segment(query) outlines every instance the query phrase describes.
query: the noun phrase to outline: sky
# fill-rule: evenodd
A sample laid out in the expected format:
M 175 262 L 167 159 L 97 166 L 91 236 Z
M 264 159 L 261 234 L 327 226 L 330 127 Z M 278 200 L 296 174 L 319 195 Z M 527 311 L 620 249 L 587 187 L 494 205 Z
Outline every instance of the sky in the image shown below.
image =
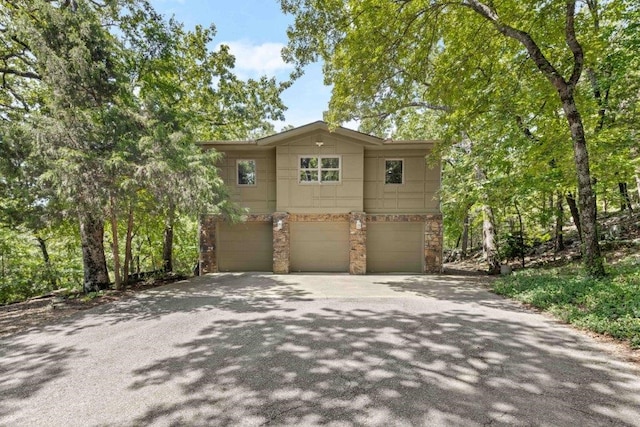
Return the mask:
M 208 26 L 213 23 L 218 31 L 214 41 L 214 45 L 227 44 L 236 58 L 235 74 L 242 78 L 256 78 L 263 75 L 274 76 L 281 81 L 286 80 L 293 67 L 282 60 L 280 52 L 287 42 L 286 29 L 293 20 L 291 16 L 285 15 L 280 11 L 279 0 L 151 0 L 153 7 L 168 18 L 173 15 L 189 29 L 198 24 Z M 323 113 L 327 109 L 331 91 L 330 87 L 324 86 L 320 63 L 305 68 L 305 74 L 283 93 L 282 100 L 288 108 L 285 112 L 285 122 L 275 122 L 276 131 L 287 125 L 300 126 L 322 119 Z M 347 124 L 346 127 L 356 128 Z

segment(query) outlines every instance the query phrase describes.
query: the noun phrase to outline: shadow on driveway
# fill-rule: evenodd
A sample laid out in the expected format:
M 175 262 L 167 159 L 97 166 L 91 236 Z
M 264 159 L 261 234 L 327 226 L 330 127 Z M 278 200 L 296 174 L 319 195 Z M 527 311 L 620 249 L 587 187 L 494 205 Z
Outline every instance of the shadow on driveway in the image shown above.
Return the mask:
M 359 281 L 366 287 L 365 279 L 385 297 L 360 298 L 316 298 L 303 281 L 346 281 L 350 278 L 242 274 L 209 276 L 151 290 L 138 297 L 84 313 L 43 333 L 51 348 L 24 348 L 9 340 L 2 344 L 0 398 L 9 402 L 0 413 L 0 425 L 7 419 L 28 419 L 32 411 L 48 411 L 37 403 L 45 400 L 61 382 L 79 396 L 56 396 L 71 401 L 94 389 L 86 385 L 72 386 L 80 380 L 70 373 L 74 364 L 96 355 L 82 346 L 100 329 L 105 347 L 120 345 L 119 336 L 126 332 L 132 360 L 110 359 L 114 365 L 128 363 L 119 375 L 117 370 L 99 389 L 106 395 L 100 408 L 77 425 L 368 425 L 542 425 L 565 426 L 638 425 L 640 418 L 640 379 L 631 365 L 613 359 L 587 338 L 490 293 L 464 276 L 427 277 L 373 276 Z M 170 335 L 174 318 L 186 315 L 193 327 L 189 334 L 173 336 L 157 355 L 135 351 L 144 331 L 148 340 L 161 340 L 161 325 Z M 60 353 L 54 361 L 35 356 L 41 351 Z M 15 338 L 19 344 L 29 340 L 29 335 Z M 137 407 L 122 406 L 124 402 L 136 401 Z M 46 384 L 36 386 L 42 376 Z

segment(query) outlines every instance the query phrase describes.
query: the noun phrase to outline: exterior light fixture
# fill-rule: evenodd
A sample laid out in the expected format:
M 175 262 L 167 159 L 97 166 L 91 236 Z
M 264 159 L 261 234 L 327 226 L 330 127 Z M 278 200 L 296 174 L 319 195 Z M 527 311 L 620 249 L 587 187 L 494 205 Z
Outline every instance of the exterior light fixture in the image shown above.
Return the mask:
M 277 221 L 276 226 L 276 230 L 278 231 L 282 230 L 283 226 L 283 222 L 281 219 Z
M 357 230 L 361 230 L 362 228 L 362 224 L 361 220 L 358 219 L 356 222 L 356 228 Z

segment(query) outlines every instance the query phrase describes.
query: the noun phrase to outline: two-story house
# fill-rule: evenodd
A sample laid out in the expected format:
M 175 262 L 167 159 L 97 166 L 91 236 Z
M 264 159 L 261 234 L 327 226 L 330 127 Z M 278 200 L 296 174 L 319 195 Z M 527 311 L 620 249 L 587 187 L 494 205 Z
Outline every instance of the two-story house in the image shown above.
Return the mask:
M 344 128 L 338 128 L 330 132 L 325 122 L 320 121 L 253 141 L 215 141 L 202 143 L 205 149 L 213 148 L 225 154 L 218 166 L 222 178 L 228 186 L 232 200 L 250 211 L 242 223 L 231 224 L 214 215 L 202 216 L 200 227 L 200 273 L 231 271 L 269 271 L 280 274 L 294 272 L 347 272 L 355 274 L 397 272 L 416 273 L 436 273 L 442 270 L 442 219 L 438 197 L 440 185 L 440 164 L 426 161 L 434 143 L 427 141 L 402 141 L 386 140 Z

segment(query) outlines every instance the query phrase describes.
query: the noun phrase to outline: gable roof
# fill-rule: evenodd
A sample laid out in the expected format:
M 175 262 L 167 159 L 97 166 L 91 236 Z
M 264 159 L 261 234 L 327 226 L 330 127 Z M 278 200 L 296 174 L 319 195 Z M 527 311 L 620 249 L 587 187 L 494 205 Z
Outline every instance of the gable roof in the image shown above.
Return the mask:
M 426 147 L 431 147 L 434 141 L 426 141 L 422 140 L 410 141 L 383 139 L 376 136 L 364 133 L 339 126 L 332 130 L 325 121 L 320 120 L 275 134 L 254 140 L 221 141 L 221 140 L 200 142 L 199 145 L 203 146 L 224 147 L 228 149 L 241 149 L 244 147 L 251 147 L 254 149 L 266 149 L 274 147 L 278 145 L 287 143 L 298 137 L 320 131 L 342 136 L 354 143 L 362 145 L 366 148 L 380 149 L 393 147 L 398 148 L 415 148 L 419 146 Z
M 364 145 L 382 145 L 384 140 L 375 136 L 363 133 L 342 127 L 338 127 L 331 131 L 327 123 L 323 121 L 318 121 L 295 128 L 269 136 L 261 138 L 256 141 L 257 145 L 264 146 L 275 146 L 302 135 L 318 131 L 324 131 L 347 137 Z

